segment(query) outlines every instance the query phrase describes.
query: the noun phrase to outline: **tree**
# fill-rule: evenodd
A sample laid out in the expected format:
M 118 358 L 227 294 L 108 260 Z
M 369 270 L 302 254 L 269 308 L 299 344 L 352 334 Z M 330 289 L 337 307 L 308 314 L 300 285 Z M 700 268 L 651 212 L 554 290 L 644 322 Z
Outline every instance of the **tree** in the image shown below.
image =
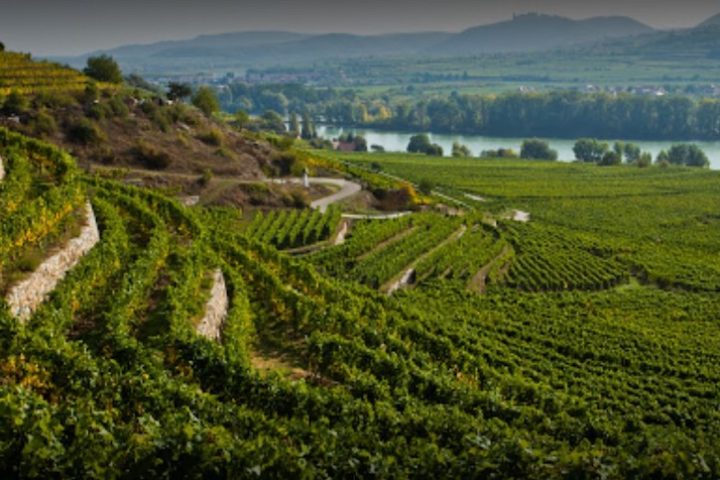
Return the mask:
M 195 93 L 192 98 L 192 104 L 204 113 L 207 117 L 211 117 L 212 115 L 220 110 L 220 105 L 217 97 L 214 91 L 209 87 L 205 86 L 201 86 Z
M 613 146 L 613 152 L 619 157 L 620 161 L 620 163 L 622 163 L 625 151 L 625 143 L 620 141 L 616 141 Z
M 671 147 L 667 153 L 667 159 L 671 164 L 705 168 L 709 166 L 709 161 L 705 152 L 696 145 L 692 144 L 678 144 Z
M 622 162 L 622 158 L 614 149 L 613 151 L 607 151 L 603 156 L 603 157 L 599 163 L 599 165 L 604 166 L 611 166 L 620 165 Z
M 608 150 L 608 146 L 607 143 L 602 143 L 595 139 L 584 138 L 577 141 L 574 146 L 573 149 L 576 159 L 585 162 L 591 162 L 596 163 L 602 160 L 603 157 Z
M 472 153 L 468 147 L 457 142 L 454 142 L 452 146 L 452 156 L 457 158 L 462 157 L 471 157 Z
M 5 46 L 3 42 L 0 42 L 0 52 L 4 52 L 6 47 Z
M 658 154 L 656 158 L 656 164 L 660 165 L 661 166 L 667 166 L 670 164 L 669 159 L 668 152 L 665 150 L 661 150 Z
M 302 118 L 302 126 L 301 137 L 306 140 L 315 139 L 317 136 L 313 122 L 311 117 L 308 112 L 304 112 Z
M 238 109 L 235 114 L 235 123 L 238 129 L 242 130 L 249 124 L 250 120 L 250 115 L 245 111 L 241 109 Z
M 537 139 L 530 139 L 523 142 L 521 150 L 521 158 L 525 159 L 542 160 L 550 160 L 552 161 L 557 160 L 558 155 L 557 151 L 550 149 L 549 145 L 547 142 Z
M 298 116 L 294 111 L 290 116 L 290 120 L 289 131 L 290 136 L 297 138 L 299 137 L 301 133 L 299 121 Z
M 176 101 L 180 101 L 192 95 L 192 89 L 189 84 L 184 83 L 174 82 L 170 82 L 168 85 L 167 96 L 169 100 Z
M 639 146 L 635 144 L 631 143 L 625 143 L 624 148 L 625 159 L 629 163 L 634 163 L 638 162 L 642 154 L 642 152 Z
M 426 153 L 431 146 L 432 145 L 428 135 L 426 134 L 418 134 L 411 137 L 409 143 L 406 150 L 410 153 Z
M 430 156 L 440 156 L 440 157 L 444 155 L 444 151 L 442 147 L 440 145 L 436 144 L 432 144 L 426 149 L 425 153 Z
M 282 116 L 278 113 L 272 110 L 268 110 L 262 115 L 261 120 L 261 129 L 268 130 L 277 133 L 281 134 L 286 133 L 286 129 L 284 120 Z
M 98 81 L 117 84 L 122 83 L 123 79 L 121 69 L 115 60 L 110 55 L 101 55 L 88 58 L 86 67 L 83 72 L 88 76 Z

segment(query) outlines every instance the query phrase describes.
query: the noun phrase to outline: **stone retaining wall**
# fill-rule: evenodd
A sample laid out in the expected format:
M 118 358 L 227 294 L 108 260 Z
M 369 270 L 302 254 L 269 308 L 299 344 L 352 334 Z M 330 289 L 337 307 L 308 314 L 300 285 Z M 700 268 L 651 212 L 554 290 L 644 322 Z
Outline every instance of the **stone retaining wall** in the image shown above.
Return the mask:
M 91 205 L 88 201 L 85 208 L 87 220 L 81 231 L 80 235 L 72 239 L 59 251 L 47 259 L 32 273 L 25 279 L 11 288 L 6 298 L 9 307 L 12 314 L 22 321 L 29 319 L 33 312 L 40 306 L 47 296 L 65 276 L 100 240 L 99 232 L 95 216 Z
M 3 180 L 5 176 L 5 172 L 3 159 L 0 155 L 0 181 L 2 181 Z
M 197 333 L 211 340 L 219 341 L 221 337 L 222 329 L 223 324 L 227 316 L 229 305 L 229 301 L 224 277 L 221 270 L 219 268 L 213 272 L 213 286 L 211 290 L 210 298 L 207 303 L 204 317 L 197 326 Z

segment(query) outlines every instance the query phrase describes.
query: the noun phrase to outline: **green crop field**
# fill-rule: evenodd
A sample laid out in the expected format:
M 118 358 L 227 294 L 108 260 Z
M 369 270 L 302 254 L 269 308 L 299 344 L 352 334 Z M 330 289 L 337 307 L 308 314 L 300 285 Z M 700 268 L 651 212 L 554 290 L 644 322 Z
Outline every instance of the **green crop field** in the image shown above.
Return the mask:
M 5 290 L 33 271 L 22 260 L 28 252 L 49 251 L 74 223 L 69 218 L 89 200 L 96 213 L 101 238 L 24 323 L 0 300 L 0 473 L 3 478 L 105 477 L 111 478 L 716 478 L 720 472 L 720 234 L 720 174 L 686 168 L 615 168 L 535 162 L 433 159 L 406 155 L 333 155 L 331 159 L 354 162 L 356 172 L 376 161 L 387 172 L 415 182 L 430 178 L 443 193 L 468 205 L 458 217 L 433 209 L 387 220 L 354 220 L 344 244 L 323 245 L 338 229 L 340 210 L 268 212 L 249 222 L 233 209 L 185 208 L 164 195 L 81 173 L 70 156 L 48 145 L 0 129 L 0 151 L 7 175 L 0 183 L 0 284 Z M 225 278 L 228 306 L 217 341 L 197 333 L 211 293 L 211 274 L 219 270 Z M 405 272 L 414 273 L 391 295 L 382 293 Z M 325 247 L 293 256 L 279 251 L 308 245 Z M 515 209 L 529 213 L 528 223 L 511 220 Z

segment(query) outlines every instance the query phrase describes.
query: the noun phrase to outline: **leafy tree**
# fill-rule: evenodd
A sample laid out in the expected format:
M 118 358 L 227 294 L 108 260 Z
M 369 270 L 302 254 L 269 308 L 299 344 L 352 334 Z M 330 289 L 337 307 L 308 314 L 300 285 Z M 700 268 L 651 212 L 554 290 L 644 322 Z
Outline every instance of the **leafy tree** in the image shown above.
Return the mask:
M 696 145 L 692 144 L 678 144 L 671 147 L 667 153 L 667 158 L 670 164 L 683 165 L 695 167 L 700 167 L 704 168 L 709 167 L 709 160 L 705 152 Z
M 300 126 L 297 113 L 292 112 L 290 119 L 289 134 L 296 138 L 300 136 L 301 132 Z
M 443 156 L 444 152 L 442 147 L 440 145 L 436 144 L 431 144 L 425 152 L 427 155 L 434 156 Z
M 302 118 L 302 125 L 301 138 L 308 140 L 313 139 L 317 137 L 314 124 L 310 115 L 308 112 L 304 112 Z
M 219 111 L 220 105 L 215 92 L 209 87 L 205 86 L 201 86 L 195 93 L 192 98 L 192 104 L 204 113 L 207 117 L 211 117 L 215 113 Z
M 658 165 L 665 166 L 669 165 L 669 156 L 667 150 L 663 150 L 658 153 L 658 154 L 656 158 L 656 162 Z
M 250 116 L 245 110 L 240 109 L 236 111 L 234 118 L 235 122 L 238 129 L 243 129 L 249 124 L 250 120 Z
M 406 150 L 410 153 L 426 153 L 430 149 L 432 144 L 428 135 L 426 134 L 418 134 L 411 137 L 409 143 Z
M 589 162 L 596 163 L 600 162 L 605 154 L 608 150 L 608 146 L 607 143 L 602 143 L 595 139 L 584 138 L 577 141 L 574 146 L 573 149 L 576 159 L 585 162 Z
M 268 110 L 262 115 L 261 119 L 261 128 L 266 130 L 281 134 L 286 133 L 286 128 L 284 120 L 282 116 L 278 113 L 272 110 Z
M 169 100 L 176 101 L 180 101 L 192 95 L 192 90 L 191 86 L 185 83 L 173 82 L 168 83 L 167 96 Z
M 639 146 L 635 144 L 631 143 L 624 143 L 624 152 L 625 158 L 628 163 L 635 163 L 641 158 L 642 152 Z
M 5 46 L 3 42 L 0 42 L 0 52 L 4 52 L 6 47 Z
M 385 148 L 383 146 L 375 144 L 374 144 L 370 147 L 373 152 L 381 153 L 385 152 Z
M 123 79 L 121 70 L 118 64 L 111 56 L 103 54 L 101 55 L 88 58 L 86 67 L 83 72 L 88 76 L 98 81 L 117 84 L 122 83 Z
M 620 141 L 616 141 L 613 146 L 613 151 L 620 159 L 620 163 L 622 163 L 624 157 L 625 149 L 625 143 Z
M 551 149 L 548 143 L 539 139 L 528 139 L 523 142 L 521 149 L 521 158 L 525 159 L 544 160 L 550 160 L 552 161 L 557 160 L 558 155 L 556 151 Z
M 603 157 L 599 163 L 599 165 L 604 166 L 611 166 L 620 165 L 622 162 L 622 157 L 614 150 L 612 151 L 607 151 L 603 156 Z
M 457 142 L 454 142 L 452 146 L 452 157 L 471 157 L 472 153 L 468 147 Z

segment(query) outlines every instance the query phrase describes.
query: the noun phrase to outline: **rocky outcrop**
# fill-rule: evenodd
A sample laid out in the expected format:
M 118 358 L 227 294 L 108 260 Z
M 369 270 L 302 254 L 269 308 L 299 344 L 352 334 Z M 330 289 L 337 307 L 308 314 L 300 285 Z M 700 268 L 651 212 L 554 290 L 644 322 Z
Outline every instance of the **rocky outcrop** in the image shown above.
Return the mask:
M 100 240 L 99 232 L 96 220 L 91 204 L 88 202 L 85 207 L 87 220 L 79 235 L 71 240 L 59 251 L 47 259 L 32 273 L 26 278 L 12 287 L 7 295 L 6 300 L 12 314 L 22 321 L 29 319 L 33 312 L 40 306 L 47 296 L 65 276 Z
M 205 315 L 197 327 L 197 333 L 211 340 L 219 341 L 221 339 L 222 327 L 228 313 L 229 301 L 224 277 L 221 270 L 218 269 L 213 272 L 213 285 L 211 290 L 210 297 L 206 305 Z

